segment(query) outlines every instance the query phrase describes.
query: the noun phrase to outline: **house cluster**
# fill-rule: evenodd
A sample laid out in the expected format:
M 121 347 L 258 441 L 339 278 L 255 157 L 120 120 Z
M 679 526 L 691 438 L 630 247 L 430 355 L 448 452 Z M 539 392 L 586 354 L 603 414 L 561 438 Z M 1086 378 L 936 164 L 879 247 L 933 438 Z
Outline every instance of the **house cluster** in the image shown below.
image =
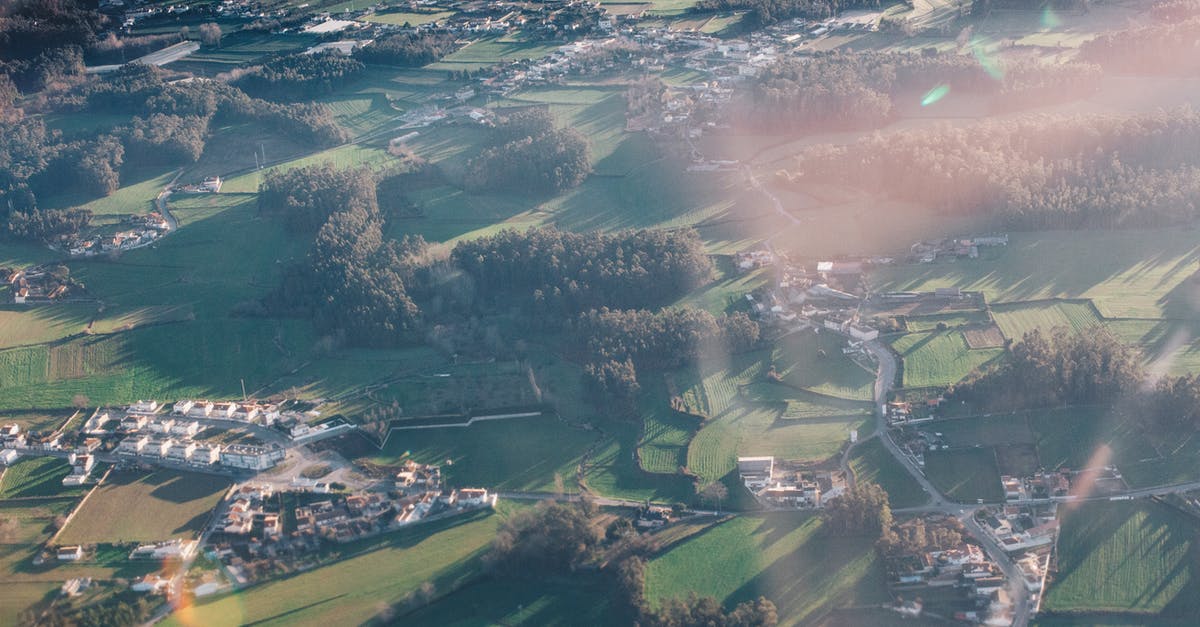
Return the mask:
M 1057 507 L 1053 502 L 1047 505 L 1033 506 L 1022 506 L 1008 504 L 1001 507 L 981 509 L 976 515 L 981 527 L 1007 552 L 1025 551 L 1051 545 L 1058 530 Z
M 738 457 L 737 464 L 739 475 L 746 488 L 760 501 L 769 506 L 785 508 L 819 508 L 830 499 L 836 498 L 845 492 L 847 484 L 844 474 L 839 471 L 811 471 L 794 468 L 788 464 L 769 456 L 754 457 Z
M 1013 617 L 1013 604 L 1009 593 L 1007 580 L 999 566 L 989 559 L 981 548 L 973 544 L 961 543 L 956 546 L 942 550 L 931 550 L 890 558 L 887 563 L 893 593 L 907 597 L 959 598 L 959 602 L 953 605 L 959 609 L 953 614 L 957 620 L 992 625 L 1010 625 Z M 923 610 L 923 603 L 917 601 L 892 608 L 903 614 L 917 617 Z M 952 592 L 934 592 L 947 589 Z
M 229 503 L 224 518 L 216 523 L 216 529 L 228 535 L 243 536 L 254 534 L 264 538 L 278 538 L 283 530 L 279 512 L 267 512 L 269 501 L 275 493 L 271 484 L 254 484 L 246 483 L 231 493 L 228 498 Z
M 195 194 L 214 193 L 219 193 L 223 183 L 222 179 L 218 176 L 208 177 L 197 183 L 180 186 L 172 190 L 181 193 Z
M 910 248 L 909 256 L 911 261 L 922 263 L 931 263 L 939 259 L 979 258 L 980 248 L 1003 246 L 1007 246 L 1009 242 L 1008 234 L 1001 234 L 960 238 L 948 238 L 914 243 Z
M 1070 493 L 1072 474 L 1069 469 L 1060 469 L 1055 471 L 1040 472 L 1028 477 L 1016 477 L 1002 474 L 1000 478 L 1006 502 L 1025 501 L 1033 499 L 1049 499 L 1057 497 L 1065 497 Z
M 90 473 L 94 469 L 96 462 L 96 457 L 89 452 L 85 453 L 73 452 L 68 455 L 68 462 L 71 466 L 71 472 L 62 479 L 62 485 L 67 486 L 77 486 L 85 484 L 90 478 Z M 84 448 L 88 446 L 85 443 Z
M 921 424 L 935 419 L 934 412 L 944 400 L 940 395 L 917 402 L 899 399 L 887 402 L 884 408 L 884 413 L 889 425 L 893 427 Z M 922 431 L 917 434 L 922 441 L 922 445 L 927 448 L 940 447 L 946 444 L 941 433 L 931 433 Z
M 165 462 L 199 469 L 219 467 L 230 469 L 259 471 L 272 468 L 285 458 L 286 450 L 277 444 L 254 445 L 250 444 L 231 444 L 225 446 L 195 437 L 203 430 L 200 420 L 224 420 L 237 422 L 271 424 L 279 417 L 277 406 L 269 404 L 183 400 L 175 403 L 170 413 L 164 414 L 156 401 L 139 401 L 126 408 L 124 416 L 120 417 L 116 430 L 124 436 L 114 450 L 115 454 L 145 461 Z M 113 418 L 108 411 L 100 410 L 84 425 L 87 434 L 111 433 Z
M 0 268 L 0 279 L 8 288 L 13 304 L 23 304 L 46 303 L 60 301 L 82 290 L 70 277 L 68 268 L 60 265 L 42 265 L 20 269 Z
M 198 541 L 190 540 L 172 539 L 172 540 L 140 545 L 133 549 L 127 558 L 131 560 L 152 560 L 160 562 L 171 559 L 181 560 L 186 559 L 194 555 L 198 546 Z

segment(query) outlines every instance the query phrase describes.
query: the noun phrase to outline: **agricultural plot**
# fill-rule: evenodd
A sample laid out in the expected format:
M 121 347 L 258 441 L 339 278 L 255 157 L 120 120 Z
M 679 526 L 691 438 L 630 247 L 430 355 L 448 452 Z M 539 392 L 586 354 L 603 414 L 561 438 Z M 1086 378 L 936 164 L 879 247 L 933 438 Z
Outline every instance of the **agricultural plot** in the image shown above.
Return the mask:
M 846 342 L 840 337 L 830 333 L 814 334 L 803 332 L 790 335 L 780 342 L 773 352 L 772 357 L 776 372 L 785 383 L 813 392 L 829 396 L 854 400 L 871 400 L 874 393 L 874 374 L 849 359 L 840 351 Z
M 536 491 L 553 491 L 556 474 L 568 485 L 573 481 L 577 466 L 585 452 L 597 439 L 597 433 L 566 425 L 551 415 L 476 423 L 466 428 L 395 430 L 389 435 L 385 448 L 368 458 L 373 463 L 388 465 L 410 458 L 417 462 L 441 465 L 447 484 L 460 487 L 485 486 L 501 490 Z
M 86 501 L 57 538 L 60 544 L 118 543 L 156 541 L 178 538 L 193 538 L 201 531 L 211 511 L 220 500 L 229 484 L 228 480 L 210 475 L 159 470 L 147 474 L 136 472 L 114 472 Z
M 1002 332 L 998 326 L 994 324 L 987 325 L 989 326 L 969 328 L 963 330 L 963 336 L 969 349 L 1003 348 L 1005 344 L 1005 338 Z
M 0 349 L 49 342 L 65 338 L 82 332 L 96 312 L 96 306 L 91 304 L 64 304 L 53 307 L 45 307 L 14 309 L 0 309 Z
M 8 521 L 0 538 L 0 588 L 4 588 L 16 581 L 53 581 L 56 574 L 41 575 L 32 566 L 32 561 L 41 544 L 53 534 L 55 521 L 67 515 L 78 500 L 77 495 L 57 498 L 25 498 L 17 500 L 0 500 L 0 519 Z
M 1017 341 L 1033 330 L 1039 330 L 1045 333 L 1056 327 L 1064 327 L 1076 332 L 1083 331 L 1102 323 L 1092 303 L 1084 301 L 1057 301 L 1055 302 L 1020 303 L 996 305 L 991 308 L 996 322 L 1006 338 Z
M 768 283 L 770 279 L 770 270 L 760 269 L 749 272 L 742 272 L 736 269 L 731 258 L 725 256 L 717 257 L 716 264 L 719 275 L 715 280 L 703 287 L 690 293 L 680 300 L 679 305 L 690 306 L 705 310 L 715 315 L 745 309 L 749 304 L 744 297 L 752 291 Z
M 0 483 L 0 499 L 4 499 L 69 495 L 78 495 L 83 493 L 84 489 L 79 487 L 64 487 L 61 482 L 71 472 L 71 466 L 63 459 L 52 457 L 30 457 L 21 459 L 3 471 L 3 479 Z
M 415 27 L 447 19 L 454 15 L 455 11 L 416 12 L 387 12 L 370 14 L 360 19 L 364 21 L 375 23 Z
M 61 584 L 55 583 L 6 583 L 0 586 L 0 624 L 11 625 L 21 624 L 20 617 L 26 609 L 41 601 L 52 598 L 57 595 Z
M 612 593 L 609 582 L 601 577 L 576 574 L 568 581 L 537 581 L 513 578 L 489 579 L 454 592 L 415 612 L 404 615 L 405 624 L 450 626 L 485 625 L 608 625 L 627 624 L 633 621 L 633 616 L 619 616 L 617 608 L 612 607 Z
M 1149 501 L 1085 503 L 1063 511 L 1057 551 L 1058 573 L 1046 594 L 1043 609 L 1051 614 L 1080 614 L 1092 619 L 1124 619 L 1140 622 L 1152 617 L 1189 621 L 1200 611 L 1200 577 L 1194 557 L 1197 529 L 1194 521 L 1169 507 Z
M 121 218 L 130 214 L 142 214 L 154 210 L 153 200 L 171 180 L 176 171 L 159 168 L 141 168 L 123 173 L 121 187 L 111 195 L 99 198 L 91 198 L 75 194 L 66 194 L 39 199 L 39 205 L 45 205 L 45 208 L 60 208 L 79 207 L 91 210 L 94 214 L 93 225 L 109 225 L 118 223 Z
M 911 332 L 932 331 L 943 325 L 947 327 L 958 327 L 970 325 L 986 324 L 990 321 L 985 311 L 968 311 L 922 315 L 909 315 L 905 317 L 906 328 Z
M 696 497 L 692 481 L 680 474 L 649 473 L 639 467 L 635 457 L 641 432 L 635 425 L 616 421 L 601 425 L 608 439 L 598 443 L 587 457 L 583 470 L 583 481 L 594 492 L 604 496 L 637 500 L 648 500 L 661 503 L 690 502 Z
M 698 421 L 694 418 L 679 415 L 672 411 L 660 395 L 652 395 L 653 401 L 644 402 L 643 419 L 643 434 L 638 451 L 641 467 L 648 472 L 670 474 L 678 472 L 679 468 L 687 465 L 688 444 L 699 425 Z
M 476 41 L 458 50 L 439 61 L 426 67 L 436 70 L 471 70 L 494 65 L 503 61 L 508 61 L 539 58 L 548 54 L 555 49 L 554 45 L 520 41 L 503 37 L 488 37 Z
M 894 508 L 916 507 L 928 502 L 929 496 L 898 461 L 889 453 L 879 439 L 873 438 L 862 443 L 855 447 L 850 456 L 849 463 L 857 481 L 877 483 L 888 493 L 890 506 Z
M 496 513 L 480 512 L 425 524 L 342 547 L 343 560 L 293 576 L 270 582 L 211 601 L 179 608 L 166 624 L 171 626 L 194 625 L 228 626 L 249 624 L 264 625 L 336 625 L 365 623 L 429 581 L 438 591 L 451 590 L 477 576 L 481 569 L 480 559 L 494 536 L 496 527 L 508 511 L 502 505 Z
M 17 423 L 23 431 L 53 431 L 65 423 L 76 410 L 48 411 L 35 411 L 4 413 L 0 415 L 0 425 L 11 423 Z
M 1147 361 L 1156 372 L 1162 370 L 1172 376 L 1179 376 L 1190 373 L 1200 373 L 1200 325 L 1195 321 L 1167 320 L 1162 321 L 1148 320 L 1108 320 L 1104 325 L 1123 340 L 1140 347 Z
M 1000 482 L 1000 474 L 996 461 L 996 456 L 992 448 L 972 448 L 943 451 L 930 451 L 925 454 L 925 474 L 938 490 L 949 498 L 959 502 L 972 502 L 979 498 L 989 502 L 1003 501 L 1003 495 Z
M 875 271 L 872 278 L 873 289 L 881 291 L 904 290 L 925 291 L 941 286 L 983 291 L 992 304 L 1048 298 L 1087 298 L 1094 301 L 1101 315 L 1111 318 L 1129 317 L 1150 318 L 1195 318 L 1196 312 L 1186 297 L 1188 279 L 1194 275 L 1200 252 L 1193 233 L 1182 229 L 1148 229 L 1133 231 L 1061 231 L 1012 234 L 1009 247 L 985 258 L 960 262 L 896 266 Z
M 706 424 L 693 438 L 688 448 L 687 464 L 690 469 L 707 481 L 719 480 L 734 470 L 737 456 L 754 456 L 769 455 L 793 461 L 823 461 L 836 454 L 847 441 L 852 430 L 866 431 L 869 426 L 869 418 L 865 416 L 852 417 L 840 416 L 793 418 L 784 418 L 785 404 L 739 404 Z
M 959 381 L 976 368 L 1002 357 L 1004 353 L 1002 348 L 971 349 L 961 331 L 949 330 L 941 332 L 911 333 L 892 341 L 892 347 L 902 358 L 904 387 L 948 386 Z
M 779 513 L 732 518 L 695 535 L 649 562 L 646 571 L 646 596 L 651 603 L 660 603 L 666 599 L 685 596 L 690 592 L 713 596 L 727 607 L 765 595 L 777 605 L 781 625 L 816 624 L 834 608 L 882 603 L 888 599 L 883 569 L 870 543 L 861 538 L 844 538 L 825 533 L 819 516 L 810 514 Z

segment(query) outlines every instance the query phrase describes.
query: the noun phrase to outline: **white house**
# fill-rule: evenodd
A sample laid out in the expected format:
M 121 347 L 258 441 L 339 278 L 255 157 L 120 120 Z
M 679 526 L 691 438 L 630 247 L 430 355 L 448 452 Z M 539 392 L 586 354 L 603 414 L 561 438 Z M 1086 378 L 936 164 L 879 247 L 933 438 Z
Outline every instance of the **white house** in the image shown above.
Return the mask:
M 210 416 L 211 418 L 220 419 L 229 419 L 233 418 L 239 404 L 232 402 L 221 402 L 213 405 Z
M 487 489 L 477 488 L 468 488 L 457 491 L 457 500 L 460 505 L 465 506 L 480 506 L 488 504 L 489 500 L 489 495 Z
M 196 445 L 191 454 L 189 461 L 193 464 L 205 466 L 215 464 L 220 460 L 220 447 L 213 445 Z
M 81 546 L 77 545 L 59 547 L 57 554 L 57 559 L 63 561 L 77 561 L 83 557 L 83 550 Z
M 140 413 L 154 413 L 159 408 L 159 404 L 153 400 L 146 401 L 144 400 L 139 400 L 128 407 L 128 411 Z
M 189 460 L 197 446 L 193 441 L 176 441 L 169 446 L 165 455 L 169 460 L 179 462 L 185 462 Z
M 175 423 L 174 419 L 167 418 L 153 421 L 148 424 L 149 430 L 155 433 L 166 434 L 170 434 Z
M 117 454 L 122 455 L 139 455 L 144 451 L 146 446 L 149 441 L 149 437 L 145 435 L 133 435 L 126 438 L 119 443 L 116 449 Z
M 174 422 L 170 429 L 170 434 L 178 436 L 195 436 L 200 430 L 200 426 L 198 422 L 194 421 L 186 421 L 180 420 Z
M 200 400 L 202 401 L 195 401 L 192 407 L 188 410 L 187 415 L 194 418 L 204 418 L 209 417 L 214 408 L 213 402 Z
M 175 403 L 173 407 L 173 413 L 181 415 L 187 415 L 195 405 L 195 401 L 189 400 L 180 400 Z

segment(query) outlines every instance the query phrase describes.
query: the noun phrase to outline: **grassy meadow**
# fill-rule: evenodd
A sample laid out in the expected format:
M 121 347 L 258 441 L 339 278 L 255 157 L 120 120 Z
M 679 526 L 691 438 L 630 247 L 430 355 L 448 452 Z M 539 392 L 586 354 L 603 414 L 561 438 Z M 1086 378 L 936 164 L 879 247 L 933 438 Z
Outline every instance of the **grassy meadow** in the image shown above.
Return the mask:
M 119 543 L 161 541 L 175 538 L 192 539 L 200 533 L 211 512 L 230 484 L 227 479 L 211 475 L 158 470 L 148 474 L 136 472 L 112 472 L 107 479 L 87 500 L 60 534 L 57 541 L 61 544 Z
M 971 349 L 961 331 L 950 329 L 945 331 L 935 331 L 906 334 L 892 341 L 892 348 L 902 357 L 903 387 L 948 386 L 962 379 L 974 369 L 1001 358 L 1005 351 L 1001 348 Z
M 660 603 L 665 599 L 685 596 L 690 592 L 713 596 L 728 607 L 766 595 L 778 606 L 780 625 L 815 624 L 837 607 L 877 604 L 888 601 L 884 572 L 871 543 L 862 539 L 827 535 L 818 516 L 800 512 L 741 516 L 718 523 L 678 544 L 648 562 L 646 573 L 646 596 L 651 603 Z
M 1086 503 L 1063 509 L 1058 551 L 1058 573 L 1045 595 L 1043 609 L 1050 614 L 1077 614 L 1086 619 L 1106 618 L 1137 621 L 1193 619 L 1199 609 L 1200 575 L 1195 561 L 1197 526 L 1191 518 L 1164 505 L 1147 501 Z
M 873 438 L 857 445 L 849 456 L 850 467 L 857 481 L 877 483 L 888 493 L 890 506 L 894 508 L 916 507 L 928 503 L 929 496 L 898 461 L 890 454 L 878 438 Z

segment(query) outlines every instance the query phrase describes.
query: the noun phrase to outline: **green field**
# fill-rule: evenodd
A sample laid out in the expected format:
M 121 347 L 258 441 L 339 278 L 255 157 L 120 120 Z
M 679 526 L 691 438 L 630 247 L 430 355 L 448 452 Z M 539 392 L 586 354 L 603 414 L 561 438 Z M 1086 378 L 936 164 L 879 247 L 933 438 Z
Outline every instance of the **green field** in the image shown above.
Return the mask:
M 468 586 L 436 601 L 430 605 L 400 618 L 407 625 L 436 625 L 440 627 L 465 627 L 479 625 L 628 625 L 631 617 L 619 615 L 617 610 L 612 607 L 612 594 L 607 581 L 603 578 L 576 574 L 568 581 L 539 581 L 512 578 L 488 580 Z
M 0 483 L 0 499 L 70 495 L 79 495 L 85 490 L 79 487 L 64 487 L 61 482 L 71 471 L 71 467 L 66 460 L 54 457 L 27 457 L 20 459 L 12 466 L 3 470 L 3 479 Z
M 114 472 L 89 497 L 57 539 L 58 544 L 80 544 L 144 542 L 196 537 L 202 529 L 210 512 L 220 500 L 229 484 L 227 479 L 210 475 L 159 470 L 147 474 L 135 472 Z
M 365 16 L 362 20 L 375 23 L 397 25 L 408 25 L 414 27 L 446 19 L 454 15 L 454 11 L 438 11 L 425 13 L 399 12 L 376 13 Z
M 872 400 L 874 392 L 874 374 L 856 364 L 844 355 L 841 350 L 845 344 L 844 339 L 831 333 L 815 334 L 803 332 L 789 335 L 777 346 L 772 355 L 774 368 L 785 383 L 824 395 L 854 400 Z M 825 355 L 821 356 L 820 351 L 824 351 Z
M 857 481 L 862 482 L 872 482 L 881 486 L 888 494 L 891 507 L 896 508 L 916 507 L 928 503 L 929 497 L 917 482 L 887 450 L 878 438 L 873 438 L 858 445 L 851 453 L 849 463 Z
M 503 37 L 486 37 L 469 44 L 427 67 L 438 70 L 471 70 L 491 66 L 503 61 L 540 58 L 554 50 L 557 46 L 544 44 L 514 40 Z
M 941 332 L 910 333 L 892 341 L 892 348 L 901 355 L 903 366 L 903 387 L 914 387 L 947 386 L 959 381 L 976 368 L 1001 357 L 1005 353 L 1003 348 L 985 349 L 970 349 L 961 331 L 948 330 Z
M 945 451 L 930 451 L 926 453 L 924 470 L 928 479 L 939 491 L 949 498 L 958 502 L 973 502 L 977 499 L 982 499 L 986 502 L 997 502 L 1003 500 L 1003 493 L 1000 482 L 1000 474 L 996 461 L 996 455 L 992 448 L 971 448 Z
M 166 624 L 174 626 L 189 625 L 339 625 L 364 623 L 426 582 L 432 583 L 437 592 L 446 592 L 478 575 L 481 558 L 507 508 L 502 506 L 497 513 L 481 512 L 424 524 L 344 547 L 345 553 L 358 553 L 344 560 L 283 579 L 270 582 L 214 600 L 178 609 Z
M 1085 301 L 1061 301 L 1057 302 L 1018 303 L 992 306 L 992 311 L 995 321 L 1006 338 L 1017 342 L 1027 333 L 1034 330 L 1039 330 L 1045 333 L 1056 327 L 1064 327 L 1076 332 L 1083 331 L 1102 323 L 1093 305 Z
M 1195 318 L 1195 312 L 1188 300 L 1185 280 L 1194 274 L 1200 251 L 1194 233 L 1183 229 L 1147 229 L 1143 230 L 1015 233 L 1010 236 L 1010 245 L 998 251 L 989 251 L 979 259 L 952 263 L 904 265 L 881 269 L 872 275 L 872 288 L 879 291 L 904 290 L 931 290 L 937 287 L 958 287 L 965 290 L 982 290 L 992 304 L 1046 298 L 1091 298 L 1104 317 Z
M 639 467 L 636 458 L 641 431 L 637 425 L 621 421 L 608 421 L 599 424 L 608 437 L 590 455 L 584 468 L 584 481 L 591 490 L 603 496 L 668 503 L 675 502 L 691 502 L 695 496 L 695 490 L 690 480 L 679 474 L 650 473 Z
M 986 324 L 989 320 L 985 311 L 970 311 L 968 312 L 961 312 L 941 314 L 910 316 L 905 317 L 907 329 L 912 332 L 931 331 L 936 330 L 940 324 L 949 327 L 955 327 L 974 324 Z
M 814 624 L 834 608 L 882 603 L 888 600 L 883 569 L 869 540 L 826 535 L 819 516 L 795 513 L 779 513 L 732 518 L 692 537 L 650 561 L 646 571 L 646 596 L 651 603 L 658 603 L 667 598 L 682 597 L 693 591 L 701 595 L 710 595 L 729 606 L 765 595 L 777 605 L 781 625 Z
M 11 625 L 19 624 L 18 618 L 25 609 L 40 601 L 52 598 L 59 593 L 60 584 L 50 583 L 6 583 L 0 586 L 0 624 Z
M 34 411 L 0 414 L 0 425 L 11 423 L 17 423 L 23 431 L 31 431 L 46 432 L 53 431 L 61 426 L 74 414 L 76 410 L 50 411 Z
M 448 428 L 393 431 L 384 449 L 369 459 L 375 463 L 392 464 L 408 457 L 420 463 L 440 464 L 446 481 L 451 485 L 462 487 L 483 486 L 490 489 L 528 491 L 553 490 L 555 474 L 559 474 L 570 487 L 582 455 L 597 438 L 596 433 L 564 424 L 553 416 L 547 416 L 483 422 L 464 428 Z
M 1197 533 L 1196 522 L 1165 505 L 1144 501 L 1087 503 L 1064 509 L 1058 545 L 1058 573 L 1046 594 L 1042 609 L 1051 613 L 1095 614 L 1092 618 L 1102 618 L 1101 613 L 1114 613 L 1139 622 L 1152 616 L 1192 620 L 1200 609 L 1200 578 L 1195 557 Z

